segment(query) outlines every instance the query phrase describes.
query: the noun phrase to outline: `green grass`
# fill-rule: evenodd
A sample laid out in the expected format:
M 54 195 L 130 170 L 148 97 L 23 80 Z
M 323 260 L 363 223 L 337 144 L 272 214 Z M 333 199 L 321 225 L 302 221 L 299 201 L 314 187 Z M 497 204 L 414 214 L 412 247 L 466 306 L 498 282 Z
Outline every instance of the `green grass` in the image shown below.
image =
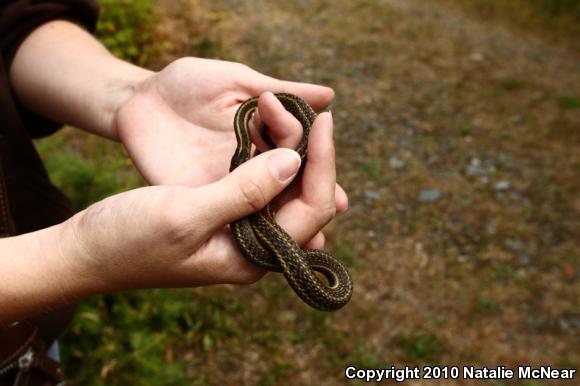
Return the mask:
M 343 236 L 335 243 L 331 247 L 332 254 L 340 260 L 349 267 L 354 267 L 357 262 L 356 257 L 356 253 L 354 243 L 349 237 Z
M 558 105 L 563 108 L 568 109 L 580 109 L 580 97 L 571 96 L 567 95 L 568 96 L 560 96 L 558 99 Z
M 520 79 L 512 78 L 507 78 L 509 79 L 505 79 L 500 82 L 500 88 L 506 91 L 516 91 L 521 89 L 525 87 L 526 83 L 526 82 Z
M 383 174 L 382 166 L 380 160 L 372 160 L 364 163 L 360 166 L 363 171 L 368 174 L 369 177 L 376 181 L 380 180 Z
M 278 385 L 282 382 L 283 378 L 288 372 L 290 368 L 290 366 L 278 365 L 263 372 L 258 382 L 258 386 L 273 386 Z
M 101 295 L 81 303 L 72 327 L 66 334 L 62 343 L 65 364 L 69 374 L 83 385 L 119 385 L 123 384 L 146 385 L 175 385 L 188 384 L 189 378 L 185 370 L 188 363 L 174 351 L 175 347 L 186 345 L 207 353 L 220 350 L 224 343 L 242 334 L 234 316 L 243 313 L 244 304 L 217 296 L 194 299 L 191 289 L 178 290 L 156 290 L 138 291 L 120 295 Z
M 154 28 L 157 20 L 154 7 L 155 3 L 153 0 L 101 0 L 100 3 L 102 11 L 100 17 L 97 27 L 97 35 L 101 41 L 112 53 L 121 58 L 140 64 L 146 61 L 148 55 L 152 54 L 152 50 L 156 44 L 152 41 Z
M 460 134 L 463 136 L 469 136 L 473 134 L 474 130 L 474 128 L 470 125 L 464 125 L 466 126 L 462 126 L 460 130 Z
M 388 367 L 388 365 L 380 353 L 371 350 L 367 348 L 366 344 L 359 342 L 356 347 L 354 358 L 354 363 L 357 367 L 362 368 L 381 368 Z
M 440 355 L 443 353 L 444 349 L 442 345 L 434 335 L 421 329 L 417 329 L 406 335 L 399 335 L 397 339 L 397 344 L 400 349 L 402 349 L 411 361 L 433 363 L 439 363 Z
M 481 299 L 476 305 L 476 309 L 478 313 L 485 314 L 492 314 L 496 312 L 499 308 L 498 304 L 494 301 L 490 299 Z
M 102 140 L 96 141 L 97 148 L 92 149 L 91 154 L 84 154 L 79 150 L 67 145 L 62 135 L 57 135 L 40 141 L 36 145 L 45 161 L 45 165 L 53 182 L 63 190 L 73 202 L 74 207 L 77 211 L 85 208 L 91 204 L 106 197 L 144 184 L 143 180 L 131 165 L 131 163 L 122 149 L 119 145 Z
M 95 297 L 81 304 L 72 327 L 66 334 L 62 343 L 64 361 L 68 374 L 81 384 L 92 385 L 125 384 L 150 384 L 169 385 L 182 378 L 184 363 L 178 360 L 166 360 L 164 351 L 166 346 L 180 329 L 180 322 L 186 324 L 191 311 L 186 306 L 190 302 L 176 302 L 177 294 L 160 291 L 144 291 L 120 296 L 106 295 Z M 186 297 L 184 292 L 181 297 Z

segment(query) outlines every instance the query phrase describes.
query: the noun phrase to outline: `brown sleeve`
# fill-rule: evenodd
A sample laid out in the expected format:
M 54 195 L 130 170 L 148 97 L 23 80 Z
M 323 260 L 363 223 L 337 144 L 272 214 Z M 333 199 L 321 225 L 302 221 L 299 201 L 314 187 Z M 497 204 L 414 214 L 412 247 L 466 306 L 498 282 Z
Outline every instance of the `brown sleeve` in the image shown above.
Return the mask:
M 99 13 L 99 7 L 96 0 L 22 0 L 16 1 L 0 0 L 0 49 L 2 57 L 3 66 L 7 75 L 14 56 L 19 46 L 27 36 L 39 26 L 49 21 L 59 19 L 75 22 L 89 31 L 94 32 Z M 60 124 L 46 119 L 30 111 L 23 106 L 17 103 L 18 112 L 31 137 L 40 137 L 51 133 L 57 130 Z

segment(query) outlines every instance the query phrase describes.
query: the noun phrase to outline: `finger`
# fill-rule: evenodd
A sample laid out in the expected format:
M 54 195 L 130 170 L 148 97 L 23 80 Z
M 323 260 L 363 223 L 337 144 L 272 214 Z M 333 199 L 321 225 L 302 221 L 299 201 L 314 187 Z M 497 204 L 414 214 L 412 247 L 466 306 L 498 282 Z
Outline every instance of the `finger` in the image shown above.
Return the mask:
M 262 135 L 261 129 L 262 125 L 262 121 L 258 110 L 255 110 L 250 120 L 248 129 L 251 141 L 255 144 L 256 148 L 262 153 L 267 151 L 271 149 L 271 147 L 265 141 Z
M 296 199 L 301 193 L 301 188 L 300 184 L 296 183 L 284 190 L 281 194 L 276 197 L 276 206 L 281 207 L 290 201 Z M 348 196 L 342 187 L 338 184 L 336 184 L 335 189 L 335 201 L 336 213 L 338 214 L 346 212 L 348 210 L 349 202 Z
M 197 214 L 207 217 L 206 223 L 213 225 L 213 228 L 218 228 L 262 209 L 291 182 L 298 170 L 301 162 L 299 156 L 295 151 L 287 149 L 275 149 L 251 159 L 237 168 L 233 172 L 216 183 L 199 188 L 197 194 L 197 206 L 202 212 Z
M 303 134 L 303 129 L 300 123 L 291 113 L 287 111 L 279 100 L 270 92 L 261 93 L 258 103 L 258 111 L 263 122 L 268 128 L 268 134 L 271 140 L 279 147 L 284 147 L 293 149 L 296 148 Z
M 348 208 L 348 197 L 346 193 L 342 187 L 338 184 L 336 184 L 335 187 L 335 193 L 336 211 L 337 213 L 341 213 L 345 212 Z
M 307 249 L 323 249 L 325 245 L 325 241 L 326 241 L 324 234 L 322 232 L 318 232 L 310 241 L 306 243 L 303 247 Z
M 295 196 L 280 207 L 276 214 L 276 221 L 300 244 L 311 240 L 336 214 L 335 193 L 336 187 L 334 164 L 334 147 L 332 139 L 332 121 L 329 113 L 321 113 L 313 125 L 308 146 L 308 159 L 300 183 L 300 192 L 294 191 Z
M 259 95 L 266 91 L 270 91 L 276 93 L 283 92 L 295 94 L 304 99 L 316 111 L 321 111 L 328 107 L 334 98 L 334 91 L 328 87 L 314 84 L 297 82 L 285 81 L 280 80 L 255 72 L 254 76 L 248 78 L 248 92 L 252 95 Z
M 332 136 L 333 132 L 333 123 L 331 113 L 321 113 L 312 125 L 308 146 L 308 161 L 306 165 L 302 179 L 302 199 L 314 208 L 318 208 L 321 210 L 335 209 L 336 172 L 335 167 L 335 156 L 334 145 Z

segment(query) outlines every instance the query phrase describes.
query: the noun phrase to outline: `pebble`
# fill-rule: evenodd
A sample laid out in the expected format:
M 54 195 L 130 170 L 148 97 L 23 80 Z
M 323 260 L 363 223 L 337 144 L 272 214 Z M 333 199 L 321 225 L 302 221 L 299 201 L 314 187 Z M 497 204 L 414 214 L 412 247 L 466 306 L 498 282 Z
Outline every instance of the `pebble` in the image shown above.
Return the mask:
M 419 202 L 424 203 L 432 203 L 438 201 L 441 197 L 442 195 L 440 191 L 436 189 L 430 188 L 426 188 L 421 190 L 420 191 L 417 198 Z
M 510 160 L 510 156 L 507 154 L 503 152 L 501 152 L 498 157 L 500 162 L 503 163 L 509 162 Z
M 476 165 L 469 165 L 466 169 L 466 174 L 473 176 L 478 176 L 483 174 L 484 172 L 482 168 L 480 166 Z
M 466 174 L 473 176 L 479 176 L 485 174 L 484 170 L 481 166 L 481 160 L 478 158 L 472 158 L 469 165 L 466 169 Z
M 390 157 L 389 160 L 389 166 L 393 169 L 400 169 L 404 167 L 405 165 L 405 163 L 401 160 L 395 157 Z
M 561 329 L 569 333 L 577 334 L 580 330 L 580 316 L 574 315 L 569 315 L 563 317 L 559 319 L 559 324 Z
M 457 257 L 457 261 L 461 263 L 465 263 L 470 261 L 473 258 L 469 255 L 461 255 Z
M 380 193 L 376 191 L 370 191 L 366 190 L 368 191 L 364 191 L 364 195 L 366 199 L 371 201 L 375 201 L 380 199 Z
M 523 121 L 523 119 L 521 115 L 513 115 L 510 119 L 511 123 L 516 124 L 522 123 Z
M 525 245 L 522 241 L 518 240 L 508 239 L 505 240 L 505 245 L 510 249 L 514 251 L 520 251 L 524 249 Z
M 485 229 L 487 234 L 489 235 L 493 235 L 496 233 L 497 229 L 497 224 L 493 222 L 492 222 L 485 224 Z
M 473 61 L 480 62 L 484 60 L 485 58 L 484 54 L 483 54 L 479 52 L 474 52 L 469 55 L 469 59 Z
M 525 265 L 529 265 L 532 263 L 532 259 L 529 255 L 525 254 L 518 254 L 518 259 L 521 264 Z
M 511 186 L 511 184 L 509 181 L 505 180 L 501 180 L 495 183 L 495 190 L 500 191 L 504 191 L 508 190 Z

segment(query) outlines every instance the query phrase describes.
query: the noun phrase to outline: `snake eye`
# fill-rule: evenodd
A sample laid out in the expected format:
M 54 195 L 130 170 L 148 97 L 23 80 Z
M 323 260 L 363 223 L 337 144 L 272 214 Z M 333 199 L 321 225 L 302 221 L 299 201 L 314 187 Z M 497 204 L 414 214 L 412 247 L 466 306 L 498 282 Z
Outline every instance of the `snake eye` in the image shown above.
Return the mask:
M 319 266 L 313 265 L 312 268 L 319 280 L 325 284 L 329 289 L 334 289 L 338 287 L 339 282 L 338 278 L 334 272 L 323 266 Z

